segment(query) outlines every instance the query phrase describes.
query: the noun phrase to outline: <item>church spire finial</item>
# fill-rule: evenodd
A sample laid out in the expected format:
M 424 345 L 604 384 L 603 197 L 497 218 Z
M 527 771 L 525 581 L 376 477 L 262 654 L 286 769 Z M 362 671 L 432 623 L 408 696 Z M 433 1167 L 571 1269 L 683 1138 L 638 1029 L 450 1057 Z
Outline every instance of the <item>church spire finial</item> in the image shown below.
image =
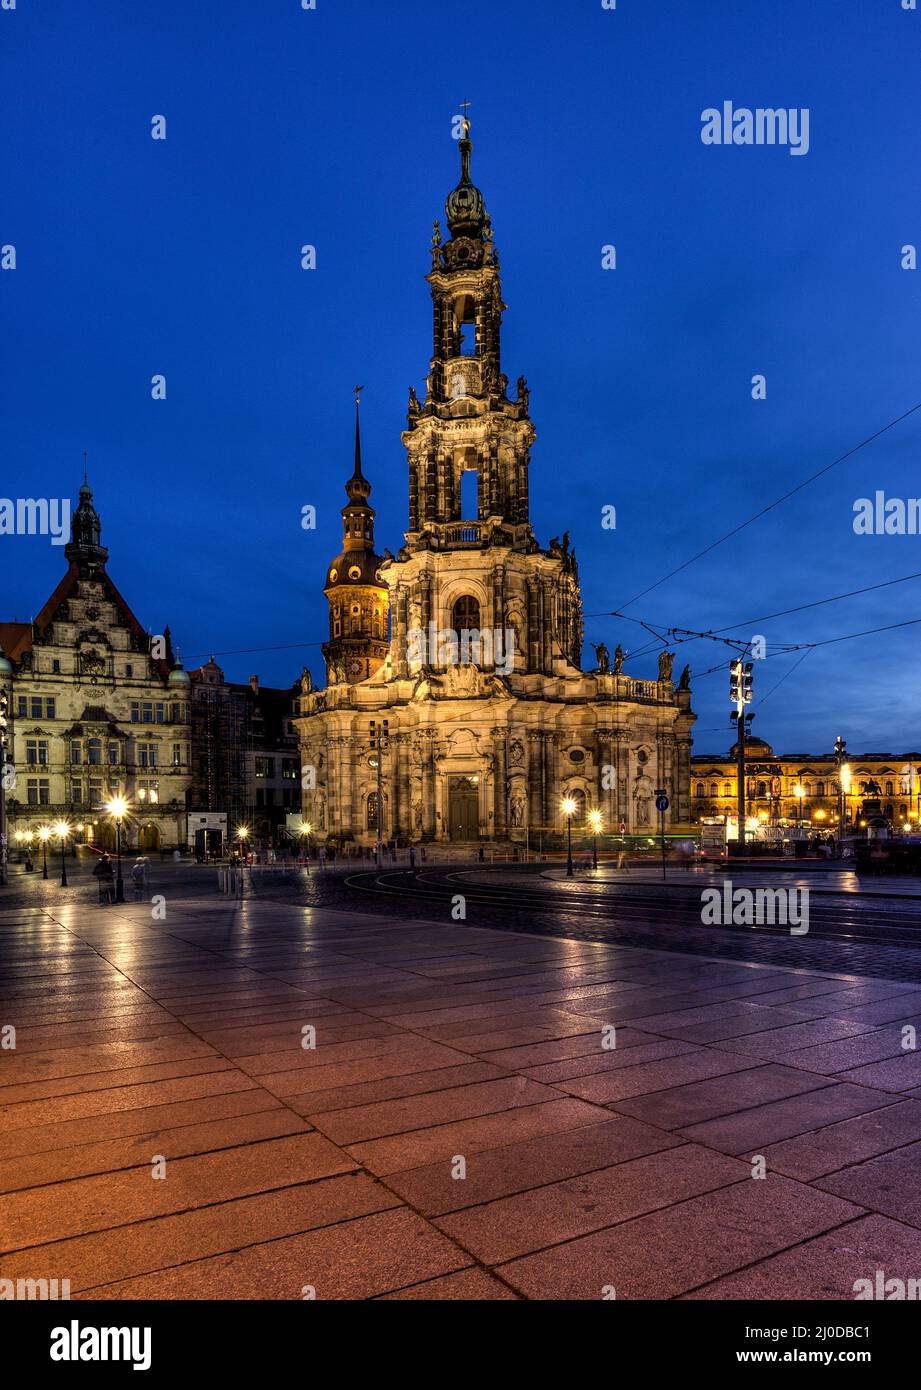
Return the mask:
M 469 100 L 465 99 L 460 104 L 463 113 L 460 119 L 460 133 L 457 137 L 461 163 L 460 181 L 446 199 L 445 208 L 448 226 L 453 236 L 481 238 L 485 217 L 485 204 L 482 193 L 473 183 L 471 177 L 471 164 L 472 142 L 470 138 Z
M 365 387 L 357 385 L 354 389 L 356 411 L 355 418 L 355 455 L 353 480 L 363 480 L 361 464 L 360 414 L 360 395 Z
M 364 386 L 356 386 L 354 390 L 355 406 L 355 446 L 353 474 L 345 484 L 345 489 L 349 500 L 347 506 L 362 505 L 367 506 L 367 499 L 371 490 L 370 484 L 365 477 L 362 470 L 360 423 L 360 394 L 364 390 Z
M 108 556 L 108 551 L 101 543 L 101 522 L 94 505 L 93 495 L 88 483 L 88 454 L 84 450 L 84 478 L 79 493 L 79 503 L 72 515 L 70 539 L 64 548 L 65 556 L 70 563 L 76 561 L 88 564 L 95 568 L 103 568 Z

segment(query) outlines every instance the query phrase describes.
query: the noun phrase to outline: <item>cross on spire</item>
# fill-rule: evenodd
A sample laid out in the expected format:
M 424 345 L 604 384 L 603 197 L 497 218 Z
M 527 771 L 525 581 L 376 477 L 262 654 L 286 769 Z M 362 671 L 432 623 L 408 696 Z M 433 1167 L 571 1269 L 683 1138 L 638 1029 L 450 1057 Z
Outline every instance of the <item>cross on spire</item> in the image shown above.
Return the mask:
M 84 467 L 84 486 L 88 486 L 88 474 L 87 470 L 88 466 L 88 454 L 86 450 L 83 451 Z
M 465 135 L 469 133 L 470 125 L 468 111 L 471 104 L 468 99 L 465 98 L 462 102 L 459 103 L 463 113 Z

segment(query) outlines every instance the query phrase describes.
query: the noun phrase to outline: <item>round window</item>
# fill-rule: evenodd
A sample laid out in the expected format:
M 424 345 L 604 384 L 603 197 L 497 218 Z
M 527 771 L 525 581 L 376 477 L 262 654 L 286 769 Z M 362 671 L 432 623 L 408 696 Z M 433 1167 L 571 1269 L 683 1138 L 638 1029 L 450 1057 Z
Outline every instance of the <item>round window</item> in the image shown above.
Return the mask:
M 570 761 L 577 764 L 584 762 L 585 754 L 581 748 L 574 748 L 569 751 Z
M 336 568 L 332 568 L 329 573 L 329 580 L 333 583 L 337 580 L 338 576 L 338 572 Z
M 348 573 L 349 578 L 353 580 L 361 579 L 361 571 L 360 566 L 354 565 L 349 568 Z

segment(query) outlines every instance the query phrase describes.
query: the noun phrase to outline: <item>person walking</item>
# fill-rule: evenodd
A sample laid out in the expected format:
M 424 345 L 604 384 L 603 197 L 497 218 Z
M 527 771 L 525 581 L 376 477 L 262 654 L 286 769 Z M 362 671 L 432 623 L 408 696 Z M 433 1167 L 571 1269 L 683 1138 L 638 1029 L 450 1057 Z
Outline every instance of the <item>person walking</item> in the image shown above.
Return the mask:
M 99 889 L 99 902 L 109 904 L 113 902 L 114 880 L 112 862 L 108 854 L 103 854 L 94 868 L 93 873 L 97 878 Z
M 135 900 L 139 901 L 143 900 L 147 886 L 148 874 L 148 862 L 145 856 L 139 856 L 135 862 L 131 872 L 132 881 L 134 886 L 134 892 Z

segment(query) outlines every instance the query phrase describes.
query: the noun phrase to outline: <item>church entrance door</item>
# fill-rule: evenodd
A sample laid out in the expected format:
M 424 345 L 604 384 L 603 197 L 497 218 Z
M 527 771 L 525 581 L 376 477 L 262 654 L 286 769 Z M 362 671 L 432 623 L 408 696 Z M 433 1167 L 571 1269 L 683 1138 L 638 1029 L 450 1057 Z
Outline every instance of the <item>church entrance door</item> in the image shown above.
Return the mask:
M 149 823 L 144 825 L 140 828 L 138 839 L 138 847 L 140 851 L 157 851 L 160 847 L 160 836 L 158 828 L 154 825 Z
M 478 839 L 479 826 L 478 819 L 478 784 L 473 778 L 462 776 L 452 776 L 449 782 L 448 810 L 449 814 L 449 836 L 452 841 L 474 841 Z

